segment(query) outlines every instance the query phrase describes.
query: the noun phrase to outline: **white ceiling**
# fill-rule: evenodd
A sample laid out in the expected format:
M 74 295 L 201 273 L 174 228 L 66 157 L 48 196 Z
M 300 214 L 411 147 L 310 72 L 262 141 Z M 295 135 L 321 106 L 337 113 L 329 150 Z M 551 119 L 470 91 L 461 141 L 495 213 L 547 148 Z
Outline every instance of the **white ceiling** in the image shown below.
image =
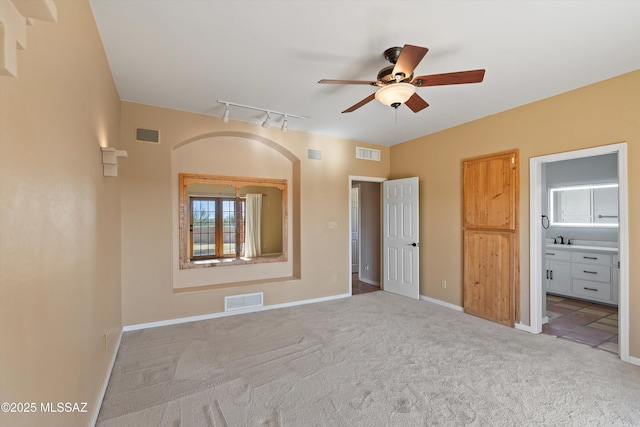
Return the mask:
M 310 117 L 306 120 L 289 119 L 289 128 L 384 145 L 392 145 L 619 75 L 640 68 L 640 1 L 532 0 L 505 1 L 481 0 L 470 1 L 278 0 L 247 1 L 227 0 L 90 0 L 112 72 L 122 100 L 222 117 L 225 108 L 217 100 L 226 101 Z M 419 75 L 486 68 L 484 83 L 418 88 L 418 92 L 431 106 L 415 114 L 403 105 L 397 111 L 374 101 L 349 114 L 340 112 L 373 93 L 375 88 L 364 85 L 319 85 L 318 79 L 375 80 L 379 70 L 389 64 L 381 55 L 387 48 L 407 44 L 425 46 L 430 50 L 414 72 Z M 261 123 L 264 113 L 231 107 L 231 119 Z

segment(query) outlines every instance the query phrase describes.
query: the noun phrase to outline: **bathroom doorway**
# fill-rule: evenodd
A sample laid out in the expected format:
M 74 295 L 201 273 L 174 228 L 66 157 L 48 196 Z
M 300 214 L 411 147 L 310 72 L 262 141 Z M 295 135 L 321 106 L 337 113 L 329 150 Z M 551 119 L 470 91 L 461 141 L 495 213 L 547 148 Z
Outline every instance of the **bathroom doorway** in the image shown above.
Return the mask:
M 556 309 L 555 314 L 565 315 L 570 313 L 557 313 L 560 308 L 570 309 L 575 307 L 584 314 L 596 314 L 593 307 L 582 306 L 574 301 L 589 301 L 579 292 L 593 292 L 596 286 L 591 287 L 589 283 L 601 284 L 602 291 L 608 285 L 618 304 L 618 354 L 623 361 L 629 361 L 629 318 L 628 295 L 629 291 L 628 258 L 627 160 L 626 143 L 611 145 L 539 157 L 530 159 L 530 318 L 530 332 L 540 333 L 547 322 L 547 302 Z M 583 163 L 572 179 L 590 169 L 585 164 L 600 156 L 614 162 L 617 169 L 618 227 L 599 227 L 587 225 L 558 226 L 559 219 L 550 217 L 558 211 L 551 205 L 555 199 L 550 199 L 547 170 L 570 165 L 564 161 L 575 161 L 574 166 Z M 576 299 L 566 301 L 547 299 L 547 289 L 555 286 L 556 298 L 571 297 L 573 292 Z M 591 260 L 593 252 L 606 254 L 602 260 Z M 604 278 L 607 270 L 616 276 L 608 284 Z M 555 264 L 549 265 L 550 254 L 560 257 Z M 582 235 L 575 234 L 590 228 L 598 229 Z M 605 302 L 605 306 L 612 306 L 611 301 L 601 298 L 598 302 Z M 597 250 L 606 245 L 617 245 L 609 249 Z M 603 279 L 595 278 L 596 274 L 602 274 Z M 600 177 L 601 183 L 610 178 Z M 601 324 L 612 323 L 610 318 Z M 612 236 L 617 237 L 617 242 L 612 242 Z M 568 283 L 567 287 L 563 289 L 563 283 Z M 560 187 L 557 181 L 553 186 Z M 563 229 L 563 234 L 556 232 Z M 575 194 L 566 197 L 571 199 Z

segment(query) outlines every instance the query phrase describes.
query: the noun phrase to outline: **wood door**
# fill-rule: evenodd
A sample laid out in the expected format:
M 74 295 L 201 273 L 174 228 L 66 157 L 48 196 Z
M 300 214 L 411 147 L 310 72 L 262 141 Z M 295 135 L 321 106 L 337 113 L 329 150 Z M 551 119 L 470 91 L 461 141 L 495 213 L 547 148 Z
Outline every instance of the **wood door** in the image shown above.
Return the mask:
M 519 178 L 519 166 L 518 151 L 512 151 L 463 161 L 463 277 L 464 311 L 512 327 L 518 315 L 519 269 L 518 247 L 519 243 L 518 226 Z
M 463 164 L 463 220 L 465 229 L 490 229 L 515 231 L 517 218 L 516 213 L 516 193 L 518 189 L 516 182 L 518 175 L 515 174 L 517 166 L 517 152 L 511 152 L 467 160 Z
M 383 182 L 383 256 L 384 267 L 383 290 L 419 300 L 419 250 L 418 181 L 417 177 L 408 178 L 388 181 Z

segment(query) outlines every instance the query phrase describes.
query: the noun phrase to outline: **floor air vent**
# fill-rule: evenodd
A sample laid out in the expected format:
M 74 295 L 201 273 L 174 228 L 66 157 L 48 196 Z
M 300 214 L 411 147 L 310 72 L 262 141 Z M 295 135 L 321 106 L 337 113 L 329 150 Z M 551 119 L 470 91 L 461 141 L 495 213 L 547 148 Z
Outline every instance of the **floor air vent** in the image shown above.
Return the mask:
M 258 293 L 246 294 L 230 296 L 225 297 L 225 311 L 228 311 L 263 306 L 263 292 Z

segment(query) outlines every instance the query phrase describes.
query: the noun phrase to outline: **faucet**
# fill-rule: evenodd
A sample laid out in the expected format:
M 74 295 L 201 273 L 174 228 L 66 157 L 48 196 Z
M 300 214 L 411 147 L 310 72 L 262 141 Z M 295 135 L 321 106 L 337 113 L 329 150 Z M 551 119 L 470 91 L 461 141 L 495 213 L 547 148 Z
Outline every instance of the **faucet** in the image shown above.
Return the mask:
M 558 243 L 557 241 L 559 238 L 559 243 L 562 244 L 564 244 L 564 240 L 563 236 L 558 236 L 556 239 L 556 243 Z

